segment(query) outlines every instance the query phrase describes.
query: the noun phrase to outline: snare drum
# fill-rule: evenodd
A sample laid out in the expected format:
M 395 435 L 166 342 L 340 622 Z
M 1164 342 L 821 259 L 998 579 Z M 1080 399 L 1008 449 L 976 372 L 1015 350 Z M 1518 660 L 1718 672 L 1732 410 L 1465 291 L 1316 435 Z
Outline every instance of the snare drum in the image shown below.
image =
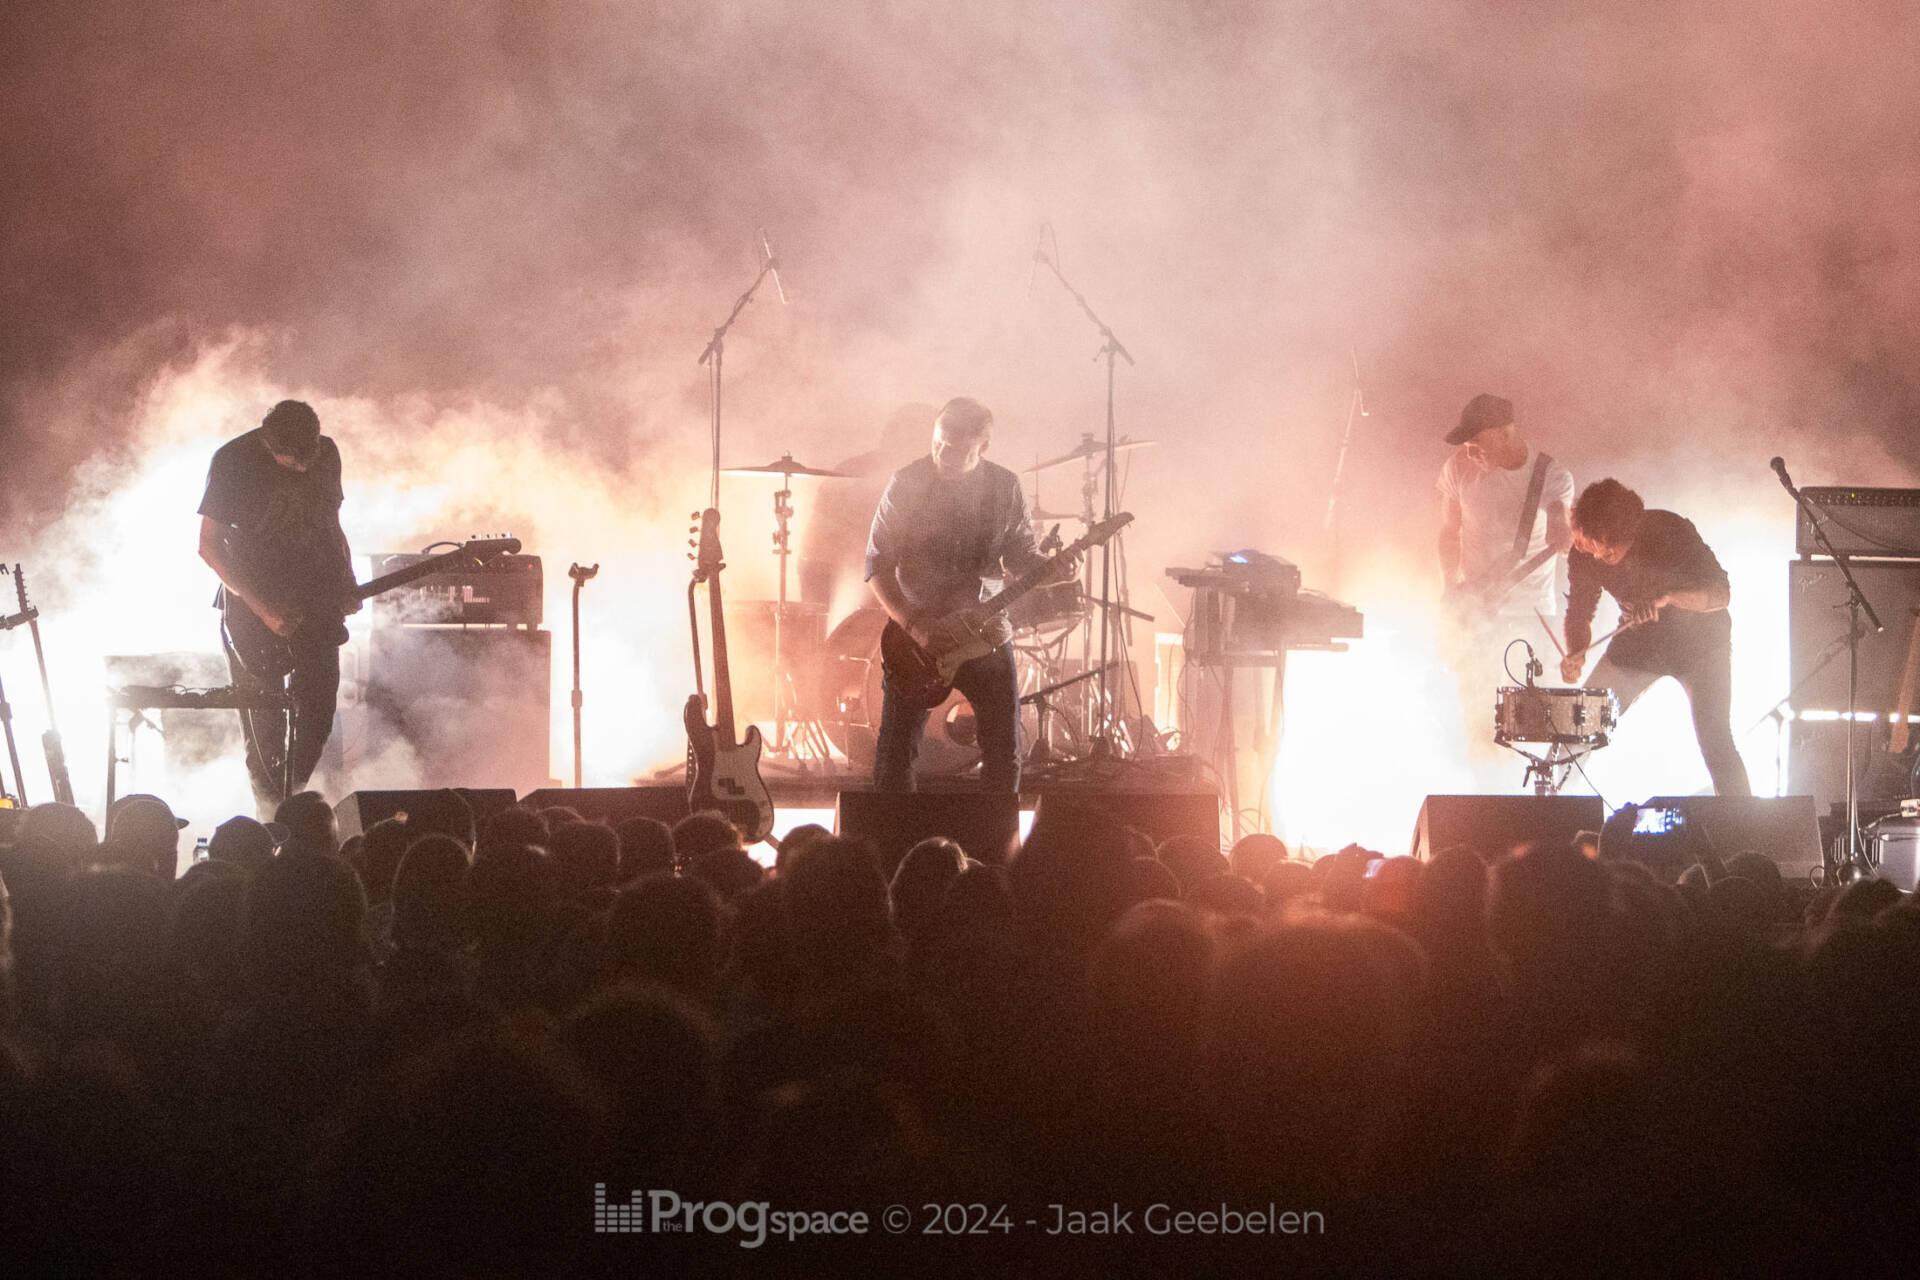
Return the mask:
M 1605 746 L 1616 721 L 1616 702 L 1611 690 L 1509 686 L 1498 689 L 1495 712 L 1495 741 L 1503 746 L 1512 743 L 1539 743 Z

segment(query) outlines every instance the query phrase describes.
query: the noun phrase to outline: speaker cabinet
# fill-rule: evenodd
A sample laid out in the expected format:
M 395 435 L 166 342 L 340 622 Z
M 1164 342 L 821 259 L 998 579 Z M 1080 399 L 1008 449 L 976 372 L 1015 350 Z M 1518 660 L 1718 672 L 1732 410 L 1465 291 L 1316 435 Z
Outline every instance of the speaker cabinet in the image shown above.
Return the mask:
M 340 837 L 363 835 L 373 824 L 402 813 L 424 818 L 449 802 L 445 792 L 440 790 L 359 790 L 351 793 L 334 806 Z M 460 795 L 473 815 L 476 831 L 491 815 L 515 804 L 514 793 L 506 789 L 463 789 Z
M 510 628 L 387 627 L 372 630 L 366 688 L 367 746 L 354 771 L 357 780 L 389 783 L 404 780 L 424 789 L 457 785 L 527 791 L 549 782 L 551 633 Z
M 1569 841 L 1581 830 L 1600 832 L 1605 817 L 1603 803 L 1598 797 L 1514 795 L 1429 795 L 1421 806 L 1411 847 L 1412 856 L 1424 859 L 1455 844 L 1471 847 L 1490 860 L 1504 857 L 1517 845 L 1534 842 Z
M 939 836 L 955 840 L 969 856 L 988 864 L 1004 864 L 1019 835 L 1019 807 L 1017 795 L 971 791 L 898 793 L 867 790 L 842 790 L 838 796 L 837 831 L 840 835 L 865 839 L 879 851 L 882 869 L 889 879 L 908 850 L 922 839 Z
M 614 826 L 632 817 L 652 817 L 671 826 L 690 814 L 688 794 L 685 785 L 658 785 L 652 786 L 589 788 L 543 788 L 527 793 L 519 802 L 522 807 L 537 810 L 562 805 L 577 812 L 586 820 Z
M 1222 838 L 1221 807 L 1217 790 L 1202 786 L 1130 790 L 1108 789 L 1050 788 L 1040 793 L 1036 807 L 1036 822 L 1056 808 L 1091 812 L 1146 833 L 1157 846 L 1176 835 L 1197 837 L 1218 846 Z
M 1722 860 L 1744 850 L 1761 853 L 1776 863 L 1787 879 L 1804 878 L 1809 869 L 1821 864 L 1821 844 L 1814 799 L 1811 795 L 1778 797 L 1731 797 L 1709 796 L 1654 797 L 1643 803 L 1642 809 L 1670 809 L 1679 812 L 1683 825 L 1698 832 Z

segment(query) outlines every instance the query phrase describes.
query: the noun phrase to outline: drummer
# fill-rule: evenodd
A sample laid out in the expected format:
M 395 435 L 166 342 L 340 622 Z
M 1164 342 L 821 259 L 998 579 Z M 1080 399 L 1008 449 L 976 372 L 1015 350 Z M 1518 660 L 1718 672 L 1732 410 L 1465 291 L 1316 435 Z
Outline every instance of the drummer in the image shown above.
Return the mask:
M 1689 696 L 1697 741 L 1717 795 L 1751 796 L 1750 781 L 1731 732 L 1730 584 L 1728 576 L 1691 521 L 1669 511 L 1645 509 L 1641 496 L 1611 477 L 1590 485 L 1578 496 L 1572 511 L 1574 550 L 1569 559 L 1570 592 L 1565 622 L 1567 647 L 1560 674 L 1570 684 L 1580 684 L 1592 635 L 1592 622 L 1602 589 L 1614 597 L 1620 608 L 1623 626 L 1586 680 L 1586 685 L 1613 690 L 1622 714 L 1663 675 L 1677 679 Z

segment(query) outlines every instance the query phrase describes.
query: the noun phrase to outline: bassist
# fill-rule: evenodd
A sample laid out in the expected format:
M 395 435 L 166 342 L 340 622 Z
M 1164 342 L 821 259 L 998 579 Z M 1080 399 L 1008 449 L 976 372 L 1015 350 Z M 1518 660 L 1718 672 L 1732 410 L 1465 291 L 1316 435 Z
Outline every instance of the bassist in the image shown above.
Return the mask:
M 992 414 L 975 399 L 955 398 L 935 418 L 929 454 L 893 473 L 871 523 L 865 573 L 879 603 L 915 643 L 930 649 L 940 646 L 934 622 L 957 610 L 976 609 L 984 597 L 987 579 L 1034 570 L 1046 560 L 1038 551 L 1024 493 L 1014 472 L 982 458 L 990 442 Z M 993 649 L 960 665 L 952 680 L 974 709 L 982 756 L 981 788 L 992 792 L 1014 792 L 1019 784 L 1018 694 L 1009 623 L 1002 614 L 981 619 L 981 631 Z M 930 711 L 923 699 L 912 694 L 887 664 L 873 783 L 880 790 L 913 791 L 914 765 Z M 1067 557 L 1055 569 L 1060 578 L 1072 577 L 1077 564 Z
M 343 498 L 341 456 L 333 441 L 321 433 L 318 415 L 305 403 L 286 399 L 273 407 L 259 427 L 226 443 L 214 455 L 203 500 L 199 552 L 222 582 L 214 603 L 223 610 L 222 639 L 236 687 L 285 690 L 292 699 L 291 761 L 286 761 L 288 737 L 284 712 L 241 711 L 248 766 L 258 803 L 265 813 L 284 799 L 283 768 L 292 793 L 302 790 L 318 763 L 332 727 L 340 673 L 339 646 L 348 639 L 343 617 L 360 609 L 347 542 L 338 517 Z
M 1527 443 L 1508 399 L 1483 393 L 1473 397 L 1444 441 L 1455 448 L 1438 475 L 1441 517 L 1437 548 L 1444 585 L 1443 655 L 1456 675 L 1471 744 L 1491 746 L 1484 728 L 1492 712 L 1495 688 L 1508 682 L 1501 662 L 1506 643 L 1519 636 L 1538 644 L 1553 634 L 1542 629 L 1540 617 L 1560 613 L 1555 584 L 1558 557 L 1572 545 L 1570 513 L 1576 487 L 1568 469 Z

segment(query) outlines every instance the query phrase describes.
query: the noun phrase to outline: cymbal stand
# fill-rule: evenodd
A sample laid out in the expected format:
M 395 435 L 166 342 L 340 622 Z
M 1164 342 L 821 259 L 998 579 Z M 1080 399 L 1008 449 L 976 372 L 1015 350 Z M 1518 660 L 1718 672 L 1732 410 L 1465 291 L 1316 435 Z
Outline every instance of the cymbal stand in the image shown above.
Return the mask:
M 818 719 L 803 715 L 793 674 L 786 656 L 784 635 L 788 609 L 788 584 L 789 560 L 792 555 L 790 522 L 795 512 L 792 504 L 791 473 L 782 472 L 782 487 L 773 496 L 776 529 L 771 538 L 778 563 L 776 612 L 773 621 L 773 677 L 774 731 L 769 758 L 798 762 L 803 772 L 815 761 L 832 770 L 831 746 Z
M 1036 254 L 1098 330 L 1103 340 L 1094 358 L 1106 361 L 1106 434 L 1102 472 L 1104 480 L 1104 519 L 1115 515 L 1116 457 L 1115 375 L 1117 359 L 1124 359 L 1132 367 L 1136 362 L 1110 327 L 1103 321 L 1061 271 L 1056 260 L 1057 254 L 1041 250 Z M 1099 599 L 1101 623 L 1097 699 L 1101 721 L 1091 743 L 1095 757 L 1118 755 L 1109 690 L 1110 646 L 1115 637 L 1112 616 L 1114 573 L 1113 539 L 1101 546 L 1101 593 Z M 1126 662 L 1124 635 L 1119 637 L 1121 652 L 1117 661 Z

